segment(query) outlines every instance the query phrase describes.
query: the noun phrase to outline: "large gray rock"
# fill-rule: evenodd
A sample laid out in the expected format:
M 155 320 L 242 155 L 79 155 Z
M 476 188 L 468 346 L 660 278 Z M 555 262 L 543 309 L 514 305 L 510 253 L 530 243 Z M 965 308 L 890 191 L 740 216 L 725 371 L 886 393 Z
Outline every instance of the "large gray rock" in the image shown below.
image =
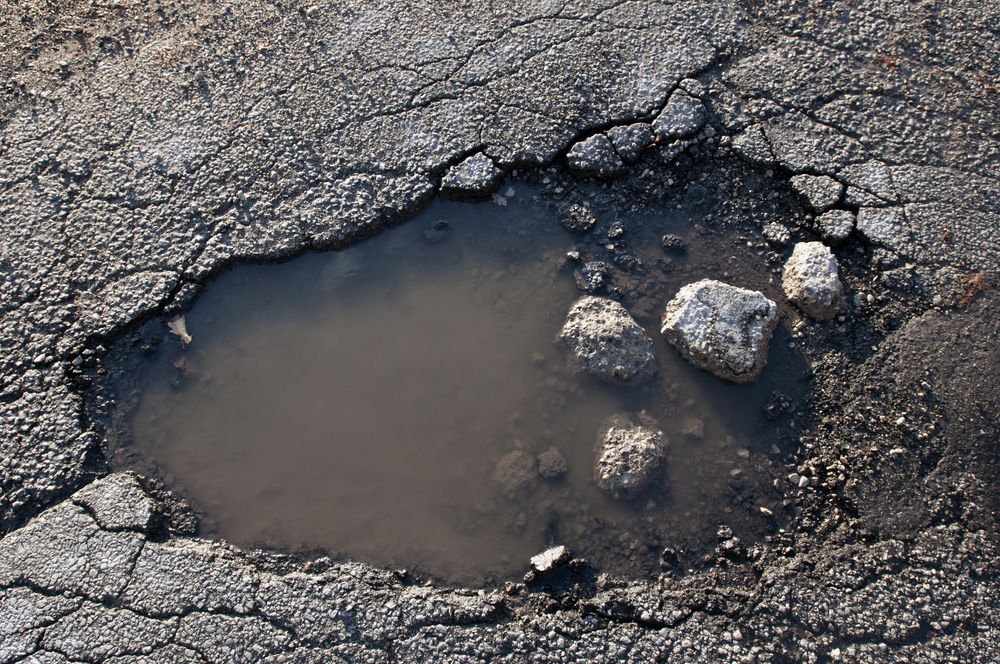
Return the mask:
M 665 452 L 666 439 L 658 423 L 644 412 L 632 415 L 615 415 L 602 425 L 597 442 L 597 458 L 595 466 L 595 479 L 598 485 L 617 499 L 631 499 L 648 486 L 662 463 Z
M 702 127 L 706 118 L 706 111 L 702 101 L 679 89 L 672 94 L 663 110 L 654 121 L 652 126 L 655 134 L 664 139 L 671 140 L 691 137 Z
M 637 384 L 648 379 L 656 372 L 656 361 L 652 340 L 619 303 L 609 299 L 592 296 L 587 296 L 578 300 L 571 308 L 559 336 L 560 340 L 569 351 L 573 360 L 582 371 L 611 383 Z
M 782 284 L 786 297 L 808 315 L 817 320 L 829 320 L 842 310 L 845 302 L 843 286 L 840 280 L 837 262 L 830 249 L 820 242 L 797 243 L 785 265 Z
M 478 153 L 467 158 L 447 171 L 441 179 L 441 192 L 446 195 L 458 197 L 485 197 L 496 190 L 503 178 L 503 173 L 488 156 Z
M 716 280 L 706 279 L 684 286 L 668 304 L 663 315 L 661 331 L 668 341 L 691 363 L 723 379 L 735 382 L 747 382 L 756 379 L 765 365 L 769 343 L 778 321 L 778 310 L 775 303 L 759 292 L 735 287 Z
M 569 167 L 579 173 L 606 179 L 611 179 L 624 174 L 626 167 L 618 153 L 613 146 L 609 138 L 603 134 L 596 134 L 573 145 L 567 153 L 566 157 Z

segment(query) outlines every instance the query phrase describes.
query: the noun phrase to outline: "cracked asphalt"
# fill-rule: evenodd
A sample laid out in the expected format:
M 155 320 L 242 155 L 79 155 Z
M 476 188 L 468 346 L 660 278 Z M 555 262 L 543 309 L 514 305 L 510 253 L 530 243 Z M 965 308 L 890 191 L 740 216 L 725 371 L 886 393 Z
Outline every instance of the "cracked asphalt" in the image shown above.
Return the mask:
M 995 661 L 1000 650 L 996 524 L 1000 395 L 996 280 L 1000 256 L 999 6 L 988 2 L 606 2 L 436 3 L 86 2 L 0 4 L 0 152 L 0 650 L 0 662 L 300 662 Z M 829 175 L 844 187 L 837 208 L 856 217 L 856 229 L 837 251 L 851 301 L 843 330 L 806 323 L 796 339 L 815 376 L 817 424 L 801 439 L 794 474 L 808 478 L 789 528 L 744 551 L 724 550 L 688 573 L 644 581 L 598 577 L 588 593 L 538 586 L 476 590 L 433 587 L 353 562 L 303 561 L 199 539 L 169 527 L 155 479 L 108 471 L 99 423 L 90 418 L 87 371 L 100 366 L 106 349 L 152 318 L 187 306 L 208 277 L 241 261 L 287 257 L 311 248 L 341 247 L 406 219 L 436 195 L 449 169 L 478 154 L 509 176 L 539 167 L 561 168 L 577 142 L 607 151 L 627 125 L 652 124 L 677 88 L 701 98 L 708 122 L 695 137 L 660 142 L 650 152 L 708 162 L 735 154 L 787 192 L 793 175 Z M 811 240 L 816 230 L 789 222 L 786 233 Z M 649 165 L 641 159 L 625 178 L 638 178 Z M 477 156 L 478 172 L 495 173 Z

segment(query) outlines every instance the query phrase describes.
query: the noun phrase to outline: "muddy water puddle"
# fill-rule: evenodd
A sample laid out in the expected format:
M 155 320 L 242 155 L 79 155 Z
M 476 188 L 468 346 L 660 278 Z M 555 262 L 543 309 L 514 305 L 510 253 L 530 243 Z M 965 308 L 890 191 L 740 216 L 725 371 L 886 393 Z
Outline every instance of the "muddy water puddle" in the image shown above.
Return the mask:
M 688 365 L 661 339 L 657 323 L 661 307 L 688 281 L 711 276 L 779 296 L 764 263 L 738 237 L 696 230 L 701 211 L 679 208 L 640 210 L 627 216 L 597 209 L 598 226 L 588 237 L 571 234 L 560 225 L 556 207 L 525 185 L 502 205 L 437 202 L 410 222 L 342 252 L 310 254 L 286 263 L 239 267 L 212 282 L 185 317 L 193 340 L 185 350 L 172 335 L 160 344 L 141 375 L 141 397 L 132 420 L 132 444 L 203 513 L 206 531 L 242 545 L 290 550 L 321 549 L 384 566 L 405 567 L 450 581 L 479 582 L 519 577 L 531 556 L 550 544 L 564 544 L 602 570 L 638 575 L 654 574 L 665 546 L 694 557 L 714 546 L 720 523 L 750 541 L 776 525 L 758 508 L 778 501 L 770 492 L 776 452 L 787 445 L 787 417 L 775 424 L 761 410 L 776 389 L 802 403 L 801 370 L 779 329 L 763 377 L 753 385 L 729 385 Z M 614 269 L 608 285 L 657 343 L 658 373 L 646 387 L 614 387 L 573 372 L 555 339 L 571 304 L 581 295 L 565 253 L 577 247 L 586 257 L 605 260 L 607 225 L 622 222 L 631 260 Z M 602 422 L 615 413 L 645 410 L 661 424 L 668 440 L 666 461 L 652 488 L 633 501 L 616 501 L 593 481 L 596 436 Z M 687 253 L 664 252 L 659 238 L 669 232 L 685 238 Z M 523 476 L 509 472 L 518 456 L 528 468 Z

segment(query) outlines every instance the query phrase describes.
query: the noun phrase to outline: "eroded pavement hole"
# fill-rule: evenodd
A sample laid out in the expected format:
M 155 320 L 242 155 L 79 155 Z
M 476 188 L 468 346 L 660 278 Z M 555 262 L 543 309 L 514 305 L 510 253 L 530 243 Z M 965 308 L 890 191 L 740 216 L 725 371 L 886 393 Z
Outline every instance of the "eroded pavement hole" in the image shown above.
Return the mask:
M 809 386 L 806 367 L 779 326 L 760 379 L 748 384 L 729 384 L 685 361 L 659 331 L 664 306 L 684 285 L 706 277 L 760 290 L 781 303 L 780 278 L 737 231 L 705 221 L 723 215 L 724 196 L 709 186 L 689 187 L 682 198 L 625 211 L 610 203 L 583 210 L 528 184 L 517 184 L 486 203 L 435 202 L 411 221 L 344 251 L 309 254 L 286 263 L 240 266 L 210 282 L 184 317 L 192 341 L 185 347 L 168 333 L 141 362 L 137 404 L 129 411 L 130 465 L 138 458 L 199 510 L 203 532 L 246 546 L 292 551 L 322 550 L 384 566 L 409 568 L 446 581 L 484 584 L 522 576 L 532 555 L 561 544 L 599 570 L 647 577 L 665 565 L 685 567 L 718 545 L 720 524 L 748 544 L 777 529 L 787 517 L 772 486 L 796 441 Z M 656 374 L 636 385 L 609 384 L 577 370 L 557 337 L 583 287 L 621 303 L 653 342 Z M 616 492 L 595 479 L 598 437 L 617 413 L 662 431 L 663 458 L 639 489 Z

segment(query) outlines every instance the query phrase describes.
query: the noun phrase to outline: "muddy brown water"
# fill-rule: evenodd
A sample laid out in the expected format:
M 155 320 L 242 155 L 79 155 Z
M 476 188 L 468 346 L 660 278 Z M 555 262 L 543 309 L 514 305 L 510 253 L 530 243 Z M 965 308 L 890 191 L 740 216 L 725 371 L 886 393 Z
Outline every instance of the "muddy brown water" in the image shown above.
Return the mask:
M 515 578 L 525 571 L 528 558 L 550 544 L 565 544 L 601 569 L 636 575 L 654 574 L 663 547 L 696 553 L 713 547 L 718 526 L 725 523 L 749 541 L 776 526 L 758 507 L 778 501 L 770 492 L 776 456 L 787 443 L 787 418 L 776 425 L 762 416 L 762 405 L 779 388 L 800 403 L 804 391 L 785 335 L 779 330 L 763 377 L 753 385 L 729 385 L 686 364 L 658 333 L 658 312 L 681 285 L 697 278 L 716 277 L 778 295 L 773 276 L 738 236 L 697 231 L 698 210 L 641 210 L 625 217 L 630 252 L 645 263 L 643 274 L 617 276 L 618 294 L 657 343 L 659 369 L 655 380 L 641 388 L 612 387 L 573 372 L 555 339 L 571 303 L 581 295 L 563 256 L 576 245 L 597 258 L 604 249 L 603 229 L 615 212 L 597 211 L 602 224 L 588 240 L 568 233 L 534 189 L 520 186 L 505 205 L 437 202 L 410 222 L 342 252 L 309 254 L 284 264 L 241 266 L 213 281 L 185 317 L 194 341 L 184 350 L 173 336 L 161 343 L 141 375 L 141 396 L 132 421 L 132 442 L 203 515 L 208 532 L 242 545 L 289 550 L 319 549 L 385 566 L 413 568 L 441 579 L 466 582 Z M 592 477 L 596 431 L 609 415 L 645 409 L 662 424 L 669 442 L 666 462 L 654 487 L 635 501 L 618 502 L 598 489 Z M 554 447 L 564 456 L 569 470 L 558 480 L 532 477 L 527 493 L 510 499 L 494 478 L 497 461 L 516 448 L 535 455 Z M 668 257 L 657 241 L 667 231 L 687 237 L 688 254 Z M 429 240 L 433 223 L 447 221 L 448 237 Z M 752 266 L 731 275 L 734 265 Z

